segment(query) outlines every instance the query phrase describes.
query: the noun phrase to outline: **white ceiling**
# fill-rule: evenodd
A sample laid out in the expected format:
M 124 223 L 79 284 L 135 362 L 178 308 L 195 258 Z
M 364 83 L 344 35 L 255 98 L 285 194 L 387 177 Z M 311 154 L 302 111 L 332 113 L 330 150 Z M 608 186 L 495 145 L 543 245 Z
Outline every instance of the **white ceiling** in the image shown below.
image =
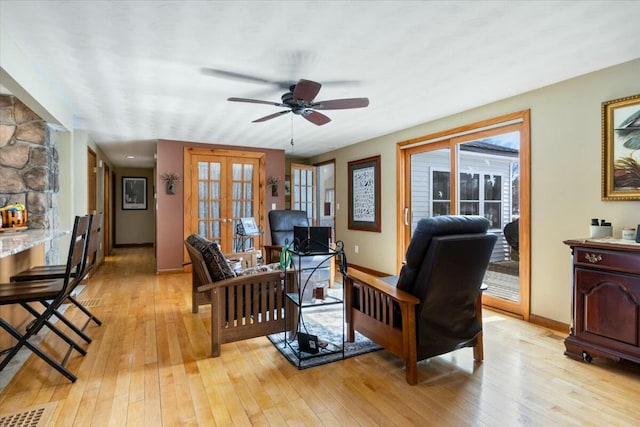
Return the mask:
M 0 1 L 0 23 L 11 38 L 54 89 L 74 110 L 78 127 L 85 129 L 116 166 L 152 166 L 155 138 L 286 149 L 288 154 L 305 157 L 342 147 L 640 57 L 640 1 L 159 1 Z M 334 120 L 321 127 L 291 114 L 262 123 L 250 123 L 255 119 L 281 110 L 275 106 L 226 102 L 227 97 L 246 97 L 278 102 L 283 91 L 275 85 L 211 76 L 200 71 L 206 67 L 292 83 L 302 78 L 324 83 L 317 100 L 368 96 L 369 108 L 323 112 Z M 129 163 L 123 155 L 133 153 L 139 158 Z M 296 145 L 290 146 L 292 127 Z

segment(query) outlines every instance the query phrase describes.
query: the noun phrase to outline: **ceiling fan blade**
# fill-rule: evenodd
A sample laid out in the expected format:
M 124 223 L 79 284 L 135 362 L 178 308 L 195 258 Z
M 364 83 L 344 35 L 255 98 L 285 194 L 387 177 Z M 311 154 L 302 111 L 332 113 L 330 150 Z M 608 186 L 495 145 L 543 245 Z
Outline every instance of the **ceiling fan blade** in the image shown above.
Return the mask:
M 311 102 L 316 97 L 319 92 L 322 85 L 319 83 L 310 80 L 300 79 L 296 85 L 293 94 L 293 100 L 302 100 L 306 102 Z
M 319 126 L 323 125 L 330 122 L 331 120 L 330 118 L 325 115 L 315 111 L 310 112 L 312 113 L 302 115 L 305 119 Z
M 227 101 L 240 102 L 262 104 L 271 105 L 281 107 L 288 107 L 287 105 L 280 103 L 270 101 L 266 101 L 251 99 L 244 98 L 230 97 Z
M 202 67 L 201 71 L 203 74 L 210 75 L 218 77 L 222 77 L 231 79 L 245 81 L 255 83 L 274 85 L 281 89 L 288 89 L 291 85 L 296 83 L 292 81 L 275 81 L 260 77 L 256 76 L 229 71 L 218 69 Z
M 263 122 L 283 115 L 291 112 L 291 110 L 285 110 L 279 112 L 262 117 L 251 122 L 257 123 L 255 122 Z
M 319 110 L 327 110 L 348 109 L 368 107 L 369 103 L 369 98 L 348 98 L 346 99 L 340 99 L 324 101 L 320 101 L 312 104 L 310 107 L 311 108 Z

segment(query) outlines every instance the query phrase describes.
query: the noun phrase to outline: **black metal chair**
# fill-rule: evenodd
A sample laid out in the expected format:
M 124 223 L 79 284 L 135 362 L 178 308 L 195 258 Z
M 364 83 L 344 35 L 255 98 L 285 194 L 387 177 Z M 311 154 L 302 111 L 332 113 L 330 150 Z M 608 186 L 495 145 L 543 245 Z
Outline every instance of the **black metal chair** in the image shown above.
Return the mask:
M 21 326 L 10 324 L 8 320 L 0 317 L 0 326 L 18 341 L 14 346 L 2 351 L 5 356 L 0 362 L 0 371 L 2 371 L 21 348 L 26 347 L 67 378 L 74 383 L 77 377 L 64 367 L 73 349 L 84 356 L 87 352 L 67 335 L 59 329 L 50 321 L 62 303 L 69 297 L 69 293 L 80 280 L 82 276 L 72 274 L 81 270 L 89 235 L 91 218 L 87 216 L 75 217 L 64 277 L 60 279 L 33 281 L 21 283 L 14 282 L 0 284 L 0 306 L 21 306 L 29 313 L 35 317 L 34 321 L 27 325 L 24 333 L 20 332 Z M 69 348 L 60 363 L 33 343 L 32 338 L 45 326 L 68 344 Z M 29 304 L 37 302 L 42 303 L 45 307 L 44 311 L 39 312 Z
M 87 244 L 85 249 L 81 266 L 77 275 L 73 270 L 72 275 L 80 278 L 76 282 L 74 288 L 90 275 L 96 265 L 102 229 L 103 213 L 96 213 L 89 216 L 91 225 Z M 11 277 L 9 281 L 23 283 L 33 281 L 59 279 L 64 278 L 66 270 L 66 265 L 49 265 L 45 266 L 35 266 L 27 270 L 21 272 Z M 76 299 L 70 291 L 67 299 L 85 314 L 88 318 L 84 325 L 78 329 L 71 325 L 70 327 L 86 341 L 91 343 L 91 339 L 87 336 L 83 332 L 92 320 L 99 326 L 103 323 L 90 311 Z M 56 316 L 69 325 L 63 315 L 56 311 Z

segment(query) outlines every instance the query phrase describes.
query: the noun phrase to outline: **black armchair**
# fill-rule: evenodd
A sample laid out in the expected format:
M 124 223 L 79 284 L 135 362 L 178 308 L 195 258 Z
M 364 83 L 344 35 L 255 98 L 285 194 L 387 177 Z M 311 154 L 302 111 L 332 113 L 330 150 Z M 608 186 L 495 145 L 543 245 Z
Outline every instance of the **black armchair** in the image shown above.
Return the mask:
M 285 245 L 293 243 L 294 237 L 294 226 L 308 227 L 310 225 L 305 211 L 295 210 L 271 210 L 268 214 L 271 238 L 271 245 L 265 245 L 265 257 L 268 263 L 278 262 L 281 252 Z M 332 260 L 327 263 L 327 257 L 321 255 L 316 257 L 306 257 L 301 261 L 306 265 L 322 265 L 316 271 L 317 281 L 328 281 L 330 287 L 334 287 L 335 265 Z
M 382 279 L 351 269 L 345 282 L 345 304 L 347 323 L 347 341 L 354 341 L 354 329 L 405 360 L 406 368 L 406 379 L 409 384 L 417 384 L 417 361 L 425 359 L 464 347 L 474 347 L 474 358 L 478 361 L 483 360 L 481 305 L 482 282 L 496 239 L 496 235 L 486 234 L 490 222 L 481 216 L 440 216 L 420 220 L 415 231 L 406 254 L 406 263 L 397 277 Z
M 297 210 L 273 210 L 268 213 L 268 218 L 270 229 L 271 241 L 271 245 L 265 245 L 265 255 L 268 263 L 278 262 L 281 252 L 285 245 L 290 244 L 293 240 L 293 232 L 294 226 L 309 226 L 309 224 L 306 212 Z

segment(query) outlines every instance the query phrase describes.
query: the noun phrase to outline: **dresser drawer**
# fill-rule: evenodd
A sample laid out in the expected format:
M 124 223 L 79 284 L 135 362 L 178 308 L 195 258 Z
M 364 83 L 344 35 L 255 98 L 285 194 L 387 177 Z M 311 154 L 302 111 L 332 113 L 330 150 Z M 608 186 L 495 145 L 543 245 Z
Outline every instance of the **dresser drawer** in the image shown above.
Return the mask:
M 581 247 L 576 247 L 574 253 L 574 264 L 582 266 L 603 269 L 639 274 L 640 272 L 640 253 L 623 252 Z

